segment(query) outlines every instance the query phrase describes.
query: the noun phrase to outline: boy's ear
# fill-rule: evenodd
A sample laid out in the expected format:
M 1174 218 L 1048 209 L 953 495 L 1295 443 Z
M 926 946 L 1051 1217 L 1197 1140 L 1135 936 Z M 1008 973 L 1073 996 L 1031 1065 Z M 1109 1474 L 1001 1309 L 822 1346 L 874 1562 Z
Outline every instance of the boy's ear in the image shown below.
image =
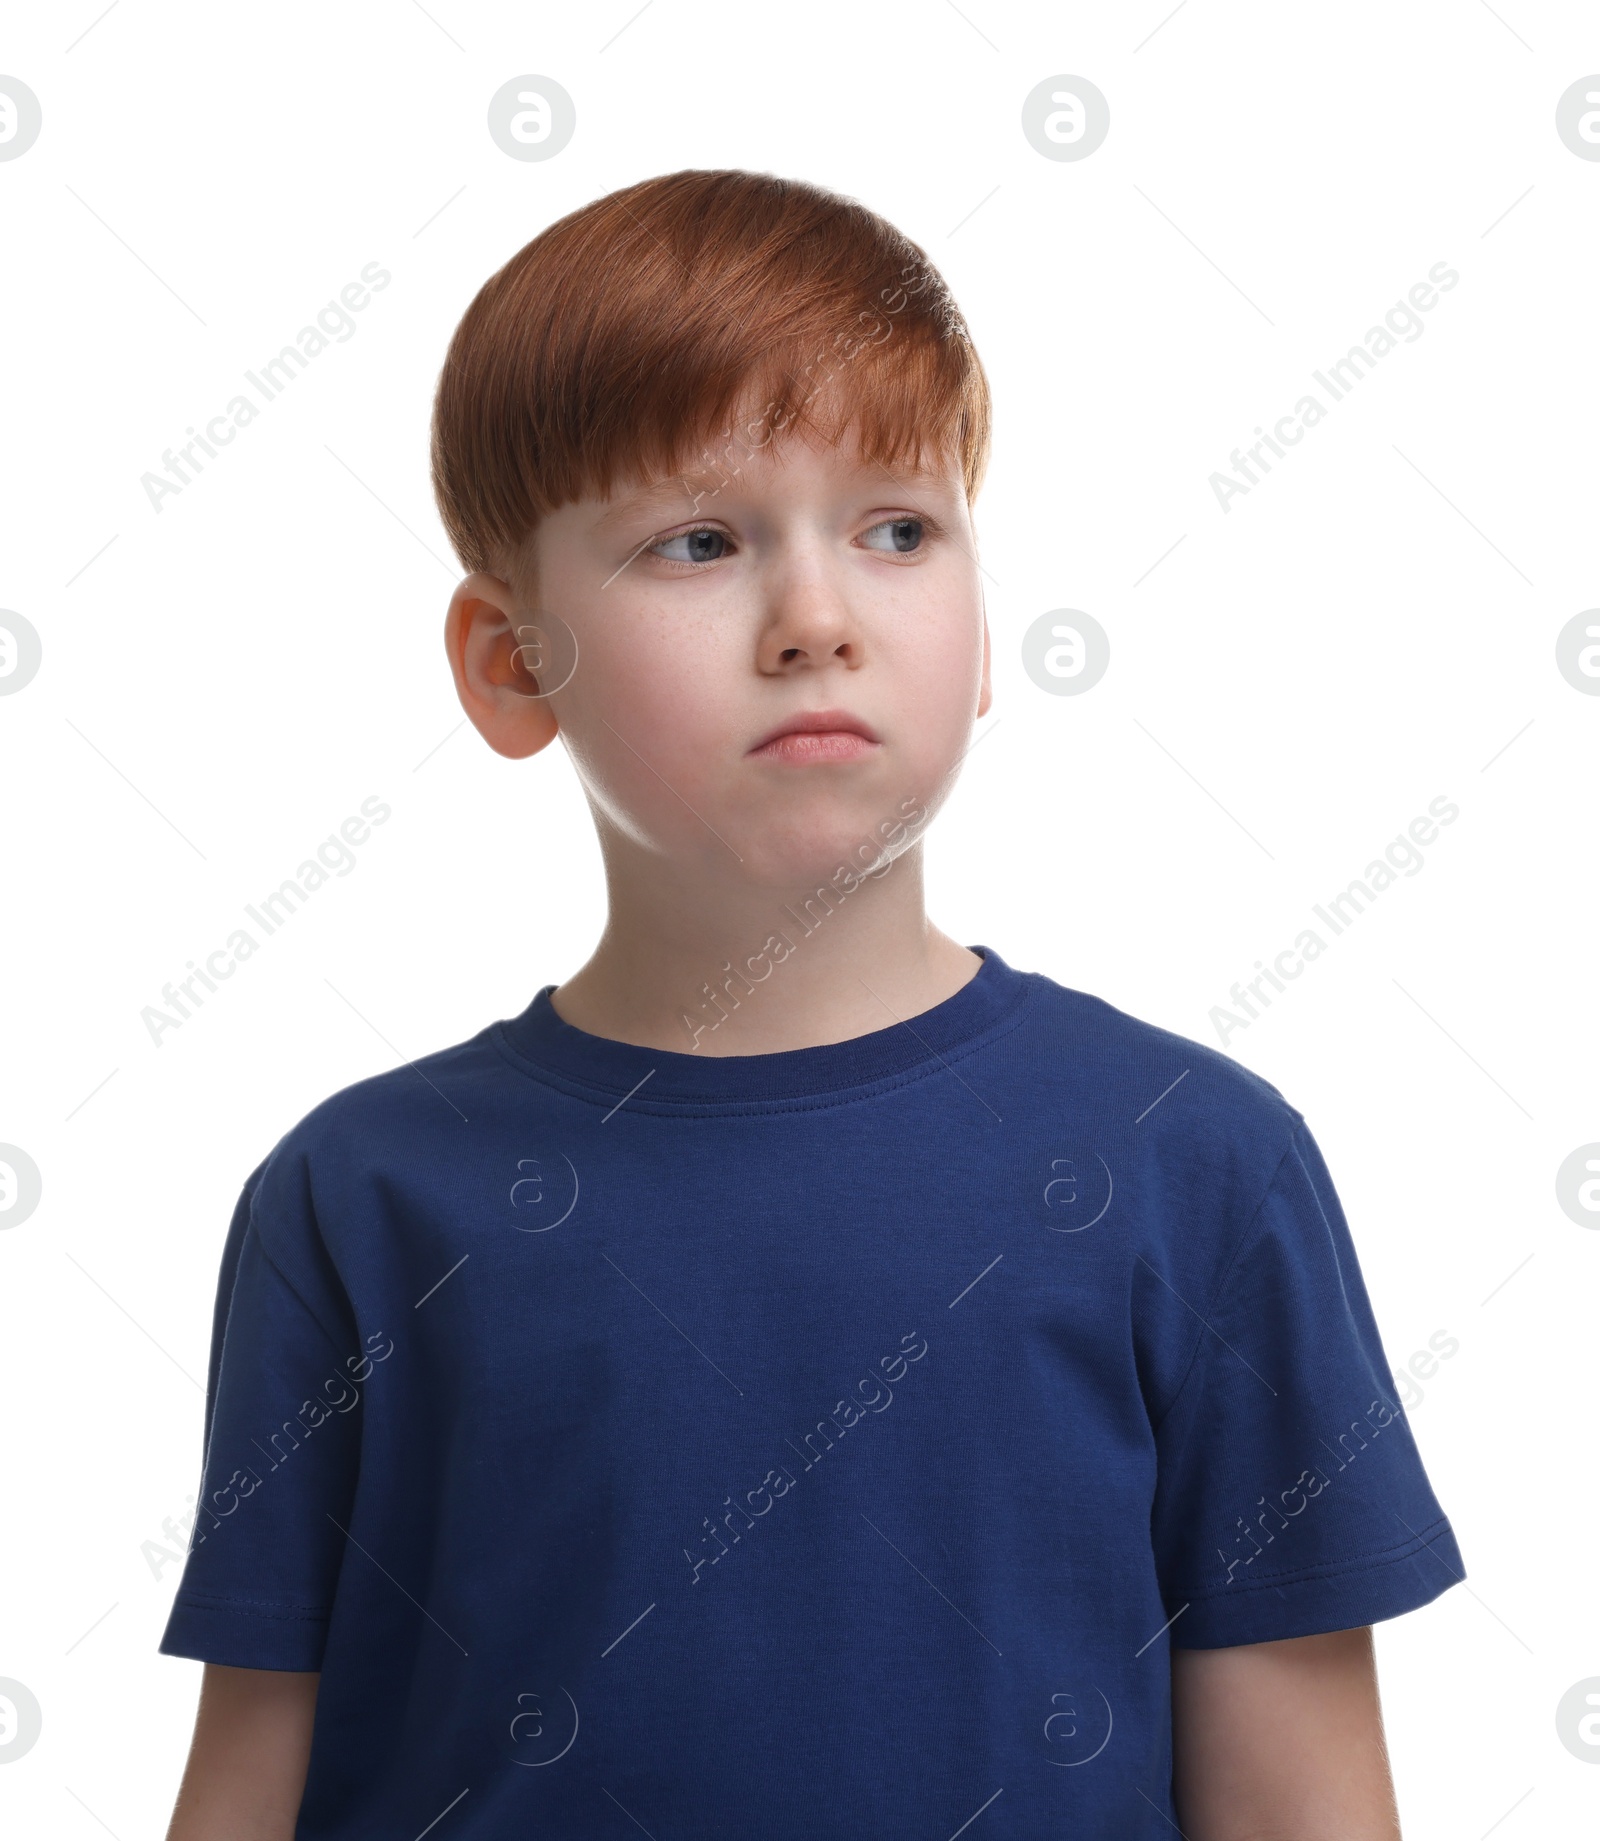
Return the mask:
M 452 595 L 445 624 L 445 643 L 460 702 L 470 720 L 494 751 L 510 759 L 524 759 L 548 745 L 559 731 L 556 716 L 540 679 L 541 656 L 537 627 L 520 626 L 515 593 L 506 581 L 480 571 L 465 577 Z
M 983 649 L 980 693 L 976 716 L 980 718 L 987 714 L 992 705 L 991 662 L 991 641 L 985 606 L 982 612 L 983 636 Z

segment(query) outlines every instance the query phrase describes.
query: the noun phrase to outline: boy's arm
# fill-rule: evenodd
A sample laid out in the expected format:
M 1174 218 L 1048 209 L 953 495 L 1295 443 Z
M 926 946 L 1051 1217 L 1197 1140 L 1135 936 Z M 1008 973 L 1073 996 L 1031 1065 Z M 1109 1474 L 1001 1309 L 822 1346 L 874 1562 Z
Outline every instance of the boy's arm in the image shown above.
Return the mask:
M 1385 1746 L 1370 1627 L 1293 1639 L 1222 1648 L 1172 1650 L 1174 1789 L 1181 1829 L 1189 1841 L 1401 1841 Z
M 319 1674 L 206 1664 L 193 1739 L 167 1841 L 292 1841 L 308 1766 Z

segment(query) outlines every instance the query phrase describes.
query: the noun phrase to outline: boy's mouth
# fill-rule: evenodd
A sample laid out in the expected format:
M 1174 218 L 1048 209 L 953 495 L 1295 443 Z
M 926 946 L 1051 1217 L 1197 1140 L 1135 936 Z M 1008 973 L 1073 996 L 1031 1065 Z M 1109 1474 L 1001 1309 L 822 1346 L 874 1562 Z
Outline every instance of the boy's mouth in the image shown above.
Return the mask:
M 854 760 L 882 746 L 872 727 L 846 710 L 830 708 L 821 710 L 797 712 L 772 729 L 748 751 L 751 757 L 805 763 Z

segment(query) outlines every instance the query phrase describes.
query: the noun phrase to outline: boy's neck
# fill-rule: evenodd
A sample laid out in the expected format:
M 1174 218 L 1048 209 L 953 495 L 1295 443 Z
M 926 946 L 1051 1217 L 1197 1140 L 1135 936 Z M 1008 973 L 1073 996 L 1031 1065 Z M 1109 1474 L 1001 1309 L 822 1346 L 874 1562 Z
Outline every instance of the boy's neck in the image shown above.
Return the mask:
M 951 996 L 977 974 L 982 959 L 930 924 L 923 905 L 921 844 L 903 853 L 881 877 L 864 881 L 848 894 L 830 890 L 831 909 L 811 885 L 791 889 L 714 886 L 703 877 L 645 871 L 631 853 L 606 853 L 609 909 L 605 930 L 589 960 L 551 994 L 560 1019 L 593 1035 L 650 1047 L 711 1057 L 773 1053 L 841 1041 L 906 1022 Z

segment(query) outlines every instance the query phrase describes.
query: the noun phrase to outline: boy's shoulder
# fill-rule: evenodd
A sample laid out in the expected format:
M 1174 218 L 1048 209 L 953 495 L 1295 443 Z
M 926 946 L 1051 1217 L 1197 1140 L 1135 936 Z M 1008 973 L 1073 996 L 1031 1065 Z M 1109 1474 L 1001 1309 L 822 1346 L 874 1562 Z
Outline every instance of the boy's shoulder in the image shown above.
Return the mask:
M 450 1139 L 469 1131 L 475 1119 L 482 1120 L 494 1096 L 503 1094 L 509 1069 L 495 1042 L 500 1023 L 493 1022 L 467 1037 L 388 1069 L 345 1083 L 314 1103 L 283 1132 L 266 1157 L 263 1169 L 289 1160 L 309 1169 L 381 1165 L 397 1153 L 436 1151 L 441 1138 Z
M 1035 974 L 1025 1072 L 1039 1132 L 1098 1161 L 1129 1204 L 1143 1234 L 1184 1259 L 1220 1259 L 1281 1182 L 1294 1186 L 1302 1166 L 1323 1179 L 1320 1155 L 1304 1116 L 1273 1083 L 1214 1048 L 1122 1009 L 1108 1000 Z
M 1274 1084 L 1220 1050 L 1124 1010 L 1102 997 L 1061 984 L 1043 973 L 1025 974 L 1034 988 L 1035 1029 L 1070 1077 L 1095 1084 L 1104 1095 L 1106 1110 L 1128 1111 L 1135 1121 L 1154 1122 L 1164 1112 L 1163 1127 L 1175 1130 L 1177 1121 L 1188 1121 L 1193 1128 L 1287 1140 L 1304 1124 L 1303 1115 Z

